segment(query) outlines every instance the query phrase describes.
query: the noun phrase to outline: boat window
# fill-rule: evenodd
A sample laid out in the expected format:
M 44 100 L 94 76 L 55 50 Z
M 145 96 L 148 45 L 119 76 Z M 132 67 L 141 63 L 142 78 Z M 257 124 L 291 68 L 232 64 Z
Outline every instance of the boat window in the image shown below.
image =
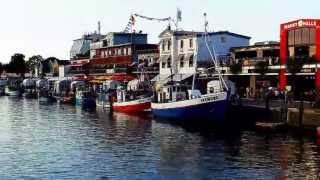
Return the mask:
M 209 91 L 210 93 L 214 93 L 214 87 L 210 87 Z

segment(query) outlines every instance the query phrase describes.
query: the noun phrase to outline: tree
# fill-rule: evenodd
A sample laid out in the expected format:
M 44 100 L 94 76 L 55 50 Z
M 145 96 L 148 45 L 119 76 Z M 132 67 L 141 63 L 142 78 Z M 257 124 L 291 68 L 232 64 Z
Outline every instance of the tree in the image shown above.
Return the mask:
M 11 61 L 9 63 L 9 72 L 15 73 L 23 75 L 27 72 L 27 68 L 25 60 L 25 55 L 17 53 L 15 54 L 11 57 Z
M 28 70 L 34 75 L 36 70 L 36 68 L 39 74 L 39 70 L 41 62 L 45 61 L 44 60 L 42 56 L 40 55 L 35 55 L 31 57 L 30 57 L 26 63 L 27 65 Z
M 268 70 L 268 62 L 264 61 L 259 61 L 255 66 L 256 72 L 264 76 Z

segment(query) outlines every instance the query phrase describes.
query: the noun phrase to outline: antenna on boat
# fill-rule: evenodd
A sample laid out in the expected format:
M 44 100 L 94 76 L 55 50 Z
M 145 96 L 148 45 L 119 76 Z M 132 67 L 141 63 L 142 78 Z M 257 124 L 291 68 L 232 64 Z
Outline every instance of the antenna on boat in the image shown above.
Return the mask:
M 212 47 L 209 46 L 207 38 L 208 34 L 208 28 L 207 13 L 204 13 L 204 21 L 205 31 L 203 35 L 204 37 L 205 43 L 210 55 L 212 62 L 213 60 L 214 65 L 215 66 L 207 69 L 212 69 L 213 67 L 218 74 L 219 80 L 223 85 L 228 92 L 229 89 L 226 84 L 226 83 L 221 74 L 220 68 L 217 61 L 217 58 L 214 46 L 214 43 L 211 43 Z

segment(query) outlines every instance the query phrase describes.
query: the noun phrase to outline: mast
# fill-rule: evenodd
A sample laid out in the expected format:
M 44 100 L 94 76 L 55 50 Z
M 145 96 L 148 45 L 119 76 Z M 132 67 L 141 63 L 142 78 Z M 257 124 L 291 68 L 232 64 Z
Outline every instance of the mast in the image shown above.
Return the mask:
M 211 49 L 208 43 L 207 37 L 208 33 L 207 27 L 208 27 L 207 15 L 208 14 L 204 13 L 205 25 L 205 29 L 204 38 L 206 46 L 209 52 L 211 58 L 214 64 L 214 68 L 217 73 L 218 73 L 219 81 L 223 84 L 224 88 L 228 91 L 229 89 L 226 84 L 221 74 L 217 60 L 217 57 L 215 51 L 214 44 L 212 47 L 213 54 L 211 51 Z

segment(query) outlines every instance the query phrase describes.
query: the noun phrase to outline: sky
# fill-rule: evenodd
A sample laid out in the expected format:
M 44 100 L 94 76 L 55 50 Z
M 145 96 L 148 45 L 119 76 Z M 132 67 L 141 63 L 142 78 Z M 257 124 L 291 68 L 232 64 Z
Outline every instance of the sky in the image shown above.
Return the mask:
M 0 8 L 0 20 L 1 24 L 0 29 L 0 62 L 5 63 L 9 62 L 11 56 L 15 53 L 21 53 L 25 54 L 27 60 L 30 56 L 39 54 L 45 57 L 55 56 L 60 59 L 69 59 L 69 51 L 72 45 L 74 39 L 80 38 L 85 33 L 97 31 L 97 22 L 101 20 L 101 25 L 102 33 L 122 31 L 126 26 L 129 20 L 130 14 L 136 13 L 147 16 L 160 18 L 169 17 L 175 18 L 177 9 L 178 8 L 182 10 L 182 21 L 179 27 L 185 30 L 192 30 L 199 31 L 203 30 L 203 13 L 207 13 L 209 24 L 209 29 L 216 31 L 224 30 L 252 37 L 251 43 L 270 40 L 279 40 L 279 27 L 281 23 L 302 18 L 320 18 L 320 0 L 204 0 L 96 0 L 16 0 L 2 1 Z M 137 18 L 135 28 L 149 34 L 149 43 L 157 43 L 160 32 L 164 30 L 168 24 L 164 22 L 151 21 L 147 21 L 143 19 Z

